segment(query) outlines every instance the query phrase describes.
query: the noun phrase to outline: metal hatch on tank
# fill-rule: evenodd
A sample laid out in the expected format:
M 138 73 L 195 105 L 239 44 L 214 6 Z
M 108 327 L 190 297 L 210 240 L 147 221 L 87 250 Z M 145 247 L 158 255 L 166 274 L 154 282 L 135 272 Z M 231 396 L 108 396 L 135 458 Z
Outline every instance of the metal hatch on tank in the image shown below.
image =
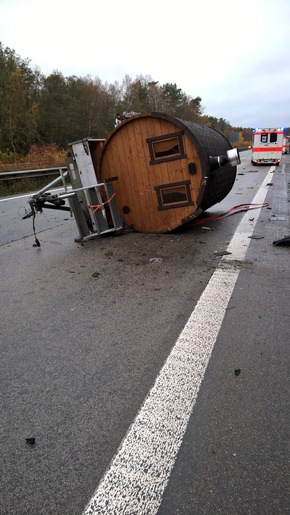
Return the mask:
M 138 115 L 126 120 L 116 127 L 104 144 L 100 161 L 100 175 L 103 181 L 112 176 L 117 176 L 118 180 L 113 184 L 117 203 L 124 225 L 131 225 L 137 232 L 161 233 L 171 231 L 191 220 L 215 204 L 220 202 L 231 190 L 236 177 L 236 165 L 240 163 L 238 150 L 232 148 L 226 137 L 215 129 L 179 119 L 163 113 L 155 113 Z

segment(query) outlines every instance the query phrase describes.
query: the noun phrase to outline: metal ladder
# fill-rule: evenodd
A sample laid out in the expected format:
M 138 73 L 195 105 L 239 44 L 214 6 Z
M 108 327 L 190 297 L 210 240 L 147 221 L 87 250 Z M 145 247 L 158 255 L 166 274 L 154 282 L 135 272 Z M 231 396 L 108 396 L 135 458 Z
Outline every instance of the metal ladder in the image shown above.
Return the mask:
M 113 177 L 102 182 L 98 182 L 97 176 L 91 153 L 91 146 L 95 147 L 106 140 L 87 139 L 71 143 L 68 148 L 68 165 L 67 169 L 70 182 L 73 189 L 60 197 L 64 198 L 68 198 L 79 232 L 79 236 L 78 241 L 86 240 L 105 233 L 114 232 L 123 229 L 123 223 L 118 211 L 113 184 L 117 177 Z

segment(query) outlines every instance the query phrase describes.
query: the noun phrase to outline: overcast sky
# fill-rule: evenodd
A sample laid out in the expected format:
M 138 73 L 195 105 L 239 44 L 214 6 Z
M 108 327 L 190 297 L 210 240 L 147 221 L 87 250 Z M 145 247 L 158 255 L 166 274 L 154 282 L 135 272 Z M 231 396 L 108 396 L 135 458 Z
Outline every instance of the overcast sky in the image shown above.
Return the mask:
M 23 59 L 29 58 L 31 68 L 38 67 L 45 76 L 57 70 L 66 77 L 72 75 L 98 77 L 104 83 L 122 82 L 126 74 L 133 79 L 140 75 L 149 76 L 160 83 L 175 83 L 183 92 L 192 97 L 201 96 L 204 114 L 228 120 L 232 126 L 253 127 L 290 127 L 290 0 L 145 0 L 141 2 L 136 0 L 0 0 L 0 40 L 4 46 L 14 50 Z

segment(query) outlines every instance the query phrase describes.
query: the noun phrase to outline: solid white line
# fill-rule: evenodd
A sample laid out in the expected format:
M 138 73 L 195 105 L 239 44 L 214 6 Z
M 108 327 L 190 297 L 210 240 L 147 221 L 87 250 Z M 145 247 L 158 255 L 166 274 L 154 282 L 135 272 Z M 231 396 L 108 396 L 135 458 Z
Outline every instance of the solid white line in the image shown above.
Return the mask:
M 239 273 L 237 267 L 231 265 L 228 254 L 221 262 L 205 289 L 163 367 L 153 386 L 92 498 L 84 510 L 83 515 L 93 515 L 97 514 L 116 515 L 141 514 L 152 515 L 156 514 L 162 500 L 162 496 L 169 478 L 200 388 L 208 363 Z M 253 222 L 249 223 L 249 216 L 246 212 L 228 248 L 232 260 L 243 260 L 245 256 L 258 215 Z M 253 203 L 263 203 L 267 193 L 266 185 L 269 180 L 270 169 Z
M 252 211 L 251 212 L 251 218 L 255 218 L 253 222 L 249 222 L 249 214 L 245 213 L 236 231 L 236 232 L 229 245 L 227 251 L 232 253 L 231 255 L 227 255 L 225 259 L 227 261 L 243 259 L 246 251 L 249 244 L 249 237 L 253 232 L 261 209 L 257 209 Z M 271 183 L 273 177 L 273 173 L 277 167 L 271 166 L 266 175 L 263 182 L 258 191 L 252 202 L 254 204 L 262 204 L 264 201 L 268 191 L 267 183 Z

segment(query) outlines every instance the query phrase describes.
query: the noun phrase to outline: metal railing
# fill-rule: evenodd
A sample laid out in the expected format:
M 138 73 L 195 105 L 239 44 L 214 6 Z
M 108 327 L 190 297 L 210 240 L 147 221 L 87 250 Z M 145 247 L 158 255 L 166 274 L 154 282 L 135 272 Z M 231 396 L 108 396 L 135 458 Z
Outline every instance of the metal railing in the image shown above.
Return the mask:
M 19 171 L 15 171 L 11 172 L 7 171 L 0 172 L 0 181 L 7 181 L 12 180 L 29 178 L 38 177 L 43 177 L 53 175 L 60 174 L 60 169 L 63 173 L 67 171 L 67 167 L 58 167 L 53 168 L 47 168 L 28 170 Z M 249 149 L 247 148 L 242 147 L 238 149 L 241 152 Z
M 31 178 L 38 177 L 43 177 L 53 175 L 60 174 L 60 170 L 62 172 L 66 172 L 68 168 L 64 167 L 59 167 L 57 168 L 46 168 L 30 170 L 16 171 L 10 172 L 6 171 L 2 172 L 0 170 L 0 181 L 6 181 L 11 180 Z

